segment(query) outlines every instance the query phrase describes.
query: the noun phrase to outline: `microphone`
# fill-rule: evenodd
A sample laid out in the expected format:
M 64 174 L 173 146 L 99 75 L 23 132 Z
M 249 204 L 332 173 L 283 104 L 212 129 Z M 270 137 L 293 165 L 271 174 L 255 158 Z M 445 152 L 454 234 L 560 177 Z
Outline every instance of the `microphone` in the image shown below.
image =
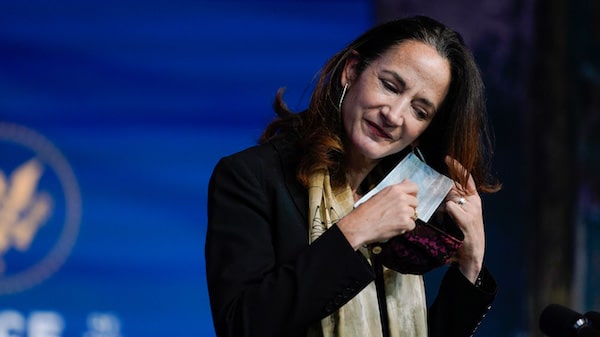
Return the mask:
M 540 315 L 539 324 L 541 331 L 550 337 L 600 337 L 600 331 L 591 326 L 587 317 L 564 306 L 556 304 L 551 304 L 545 308 Z M 592 319 L 597 319 L 596 313 L 592 312 Z M 600 323 L 596 323 L 596 327 L 600 324 Z

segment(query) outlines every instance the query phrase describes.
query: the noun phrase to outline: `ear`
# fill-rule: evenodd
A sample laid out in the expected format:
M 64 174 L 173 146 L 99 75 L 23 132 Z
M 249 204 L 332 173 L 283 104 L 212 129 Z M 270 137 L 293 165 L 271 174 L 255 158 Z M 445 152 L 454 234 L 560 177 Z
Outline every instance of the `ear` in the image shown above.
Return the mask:
M 339 85 L 344 86 L 351 83 L 355 80 L 358 75 L 357 72 L 357 68 L 359 61 L 359 55 L 357 51 L 352 51 L 350 55 L 346 59 L 343 71 L 340 78 L 341 82 Z

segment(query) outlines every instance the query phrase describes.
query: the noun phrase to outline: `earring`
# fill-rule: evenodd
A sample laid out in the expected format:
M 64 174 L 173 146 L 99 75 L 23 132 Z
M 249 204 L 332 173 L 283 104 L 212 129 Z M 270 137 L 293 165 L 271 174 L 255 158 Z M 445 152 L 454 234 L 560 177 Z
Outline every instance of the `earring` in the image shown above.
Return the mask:
M 349 87 L 348 83 L 346 83 L 343 88 L 341 96 L 339 102 L 338 107 L 338 111 L 341 111 L 343 101 L 345 97 L 347 91 L 348 85 Z

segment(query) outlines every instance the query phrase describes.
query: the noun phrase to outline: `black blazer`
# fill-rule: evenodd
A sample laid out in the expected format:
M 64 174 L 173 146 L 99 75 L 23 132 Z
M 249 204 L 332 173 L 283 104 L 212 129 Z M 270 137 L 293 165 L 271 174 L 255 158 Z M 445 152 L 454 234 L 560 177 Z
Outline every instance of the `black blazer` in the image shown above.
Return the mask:
M 309 246 L 307 223 L 308 198 L 307 191 L 296 181 L 295 174 L 300 154 L 292 140 L 280 138 L 263 145 L 253 147 L 220 160 L 215 168 L 209 184 L 208 203 L 208 225 L 205 250 L 207 280 L 212 313 L 216 333 L 218 337 L 270 336 L 285 337 L 306 336 L 308 327 L 315 324 L 339 308 L 375 279 L 374 270 L 360 252 L 354 251 L 339 229 L 334 225 Z M 484 283 L 489 285 L 488 289 L 474 287 L 457 269 L 452 267 L 446 273 L 436 300 L 429 310 L 430 336 L 458 337 L 471 335 L 489 308 L 495 293 L 495 284 L 488 272 L 484 271 Z

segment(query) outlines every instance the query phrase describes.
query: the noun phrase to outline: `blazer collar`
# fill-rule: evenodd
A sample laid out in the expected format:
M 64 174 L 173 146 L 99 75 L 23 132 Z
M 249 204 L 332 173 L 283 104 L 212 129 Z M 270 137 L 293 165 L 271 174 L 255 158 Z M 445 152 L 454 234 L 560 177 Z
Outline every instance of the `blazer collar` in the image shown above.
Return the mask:
M 270 140 L 271 143 L 278 155 L 285 181 L 286 187 L 299 212 L 307 224 L 308 218 L 308 194 L 306 188 L 300 184 L 296 177 L 297 169 L 300 161 L 301 151 L 297 143 L 297 137 L 290 135 L 285 135 L 281 136 L 277 136 Z

